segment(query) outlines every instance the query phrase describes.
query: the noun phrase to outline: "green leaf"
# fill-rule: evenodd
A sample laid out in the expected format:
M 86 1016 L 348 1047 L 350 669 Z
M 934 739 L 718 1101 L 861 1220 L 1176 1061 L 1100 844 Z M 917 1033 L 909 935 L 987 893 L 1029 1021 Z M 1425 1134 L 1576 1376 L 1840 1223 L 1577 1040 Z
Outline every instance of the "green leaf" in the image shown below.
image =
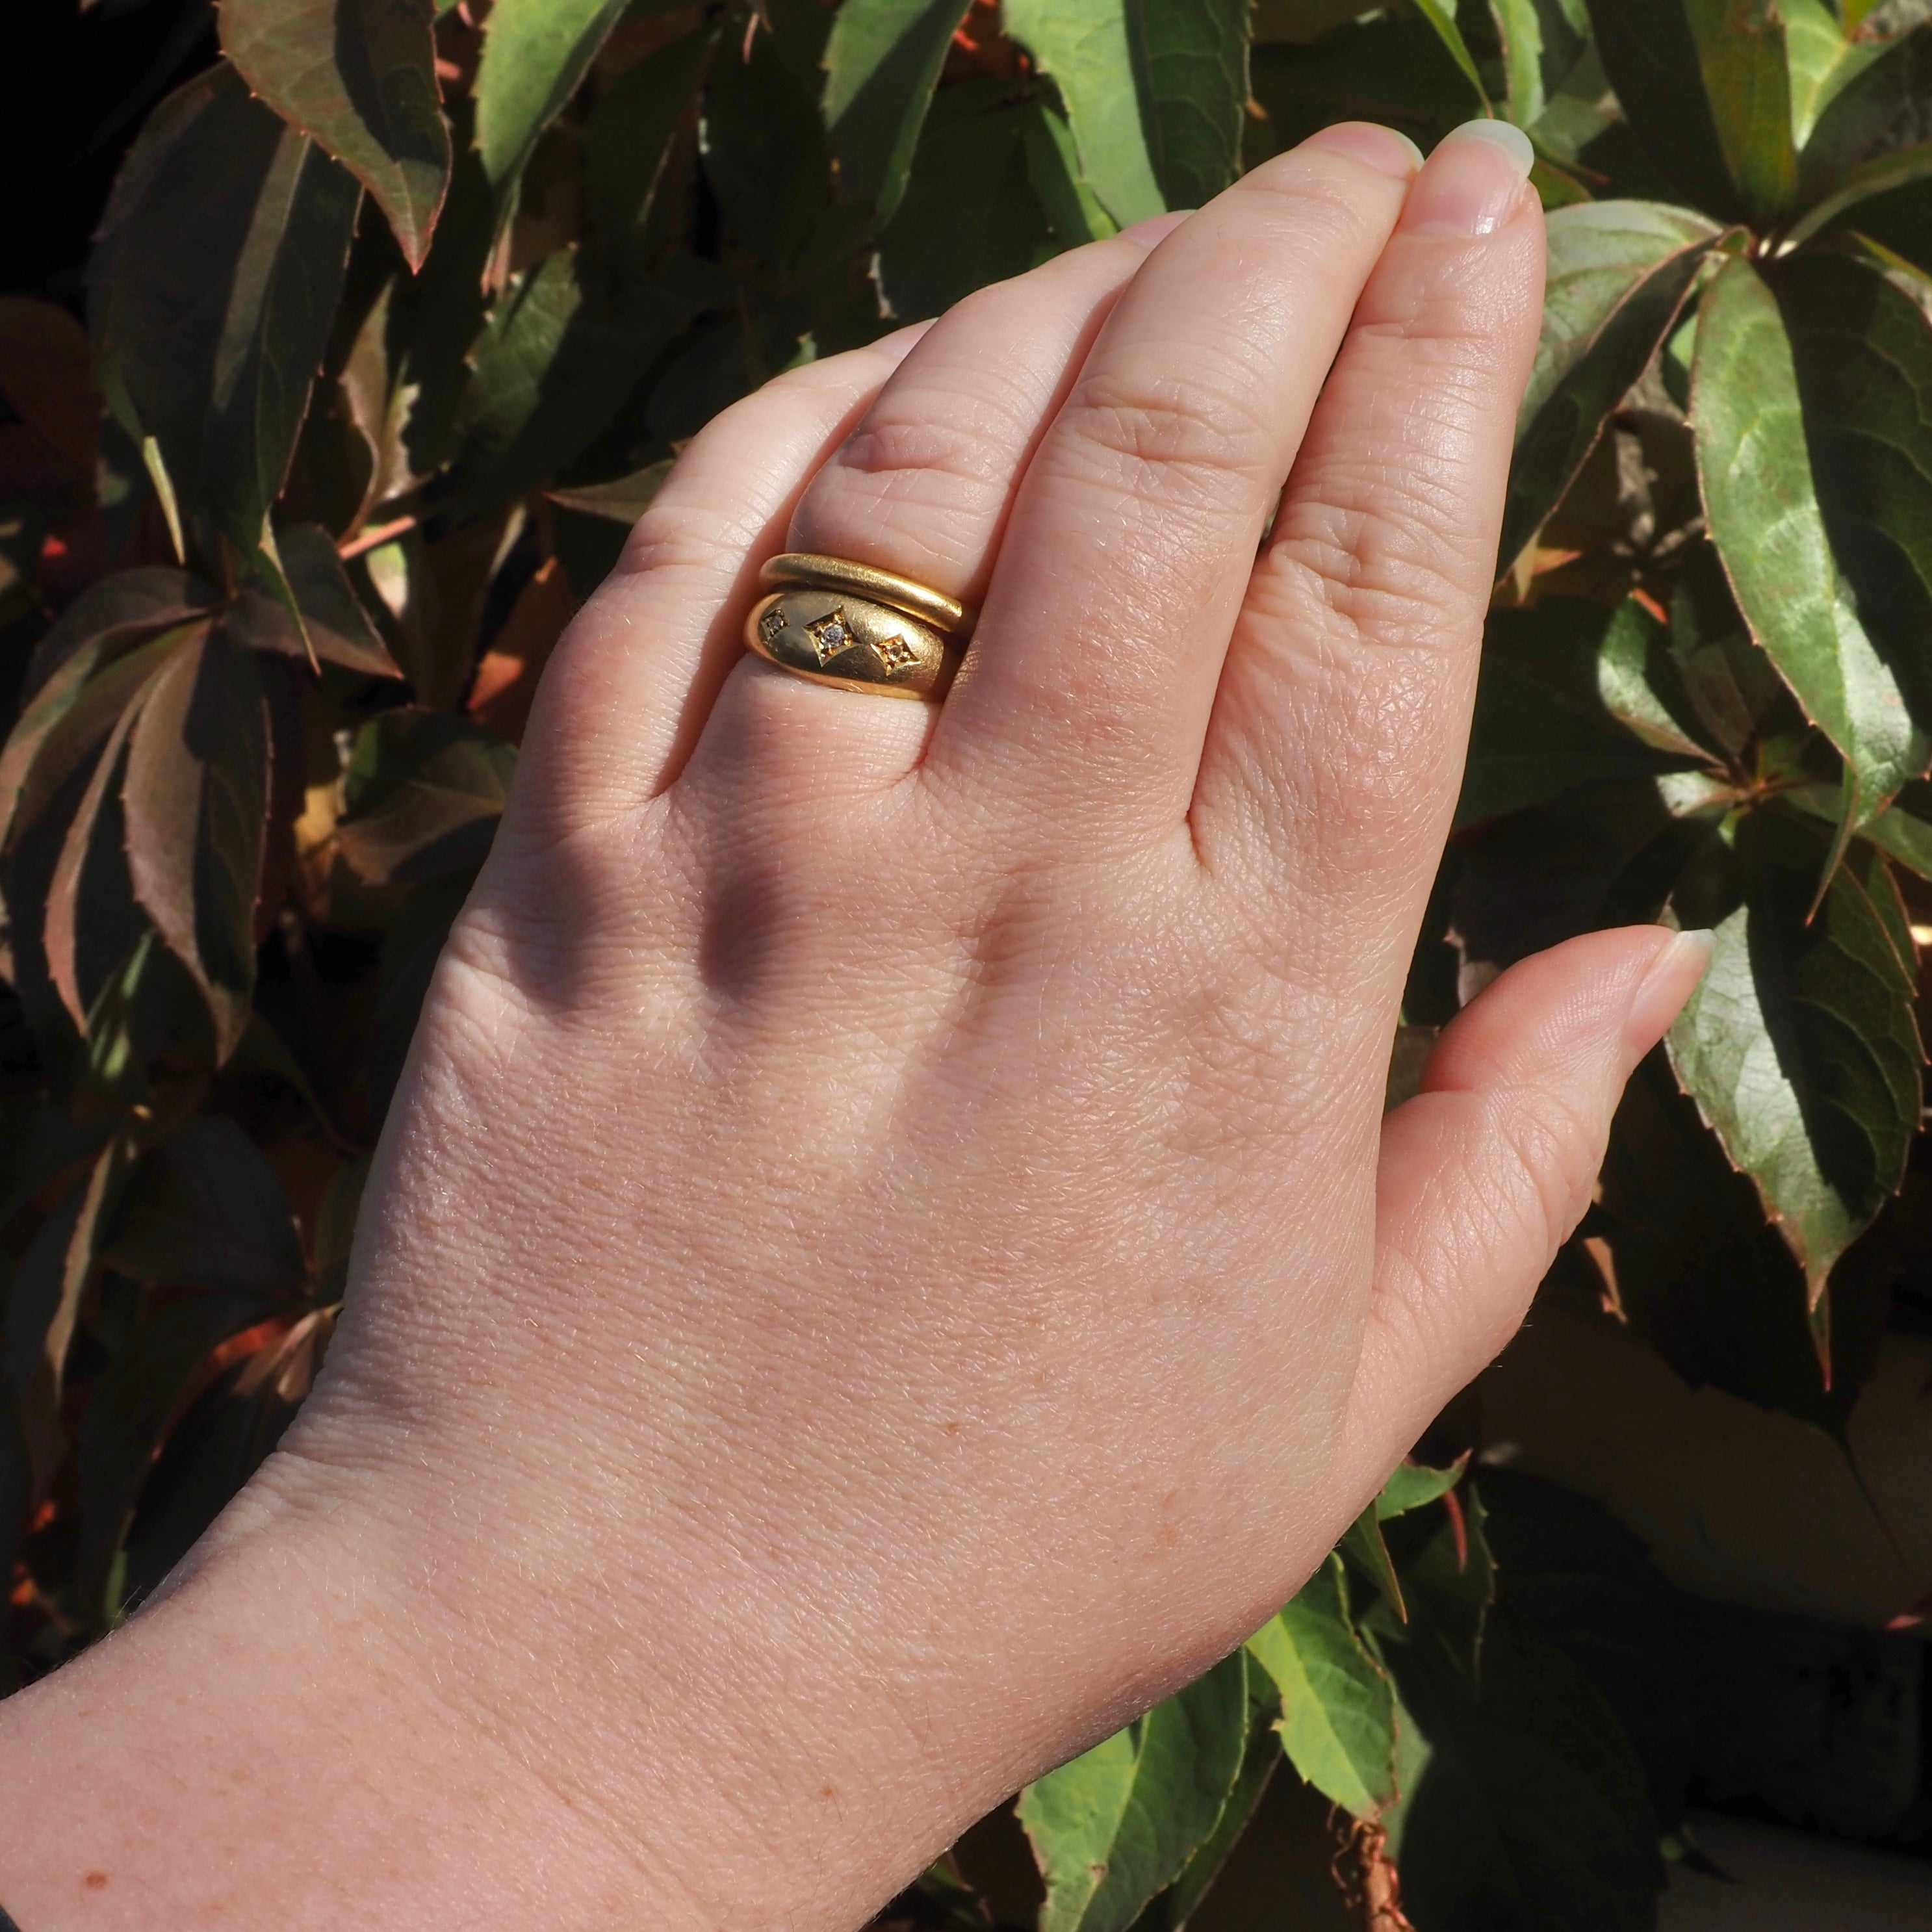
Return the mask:
M 1786 24 L 1793 142 L 1801 152 L 1802 172 L 1808 178 L 1814 170 L 1814 158 L 1802 153 L 1822 112 L 1852 80 L 1885 51 L 1882 44 L 1854 38 L 1824 0 L 1779 0 L 1779 9 Z
M 1244 1651 L 1249 1713 L 1247 1739 L 1240 1768 L 1213 1832 L 1194 1852 L 1166 1895 L 1167 1932 L 1182 1932 L 1221 1873 L 1233 1850 L 1245 1834 L 1284 1755 L 1275 1728 L 1281 1709 L 1280 1695 L 1259 1665 Z
M 1030 186 L 1028 134 L 1031 109 L 1001 106 L 932 128 L 922 142 L 897 216 L 880 239 L 878 272 L 880 290 L 898 319 L 909 322 L 936 314 L 974 289 L 1022 272 L 1050 245 L 1046 218 Z
M 298 632 L 280 604 L 259 591 L 245 587 L 220 621 L 232 640 L 248 649 L 306 659 L 305 642 L 320 659 L 368 676 L 398 679 L 402 674 L 357 596 L 328 532 L 314 524 L 299 524 L 282 530 L 278 547 L 290 587 L 303 617 L 305 635 Z
M 1487 110 L 1489 100 L 1479 70 L 1457 25 L 1454 5 L 1444 5 L 1442 0 L 1415 0 L 1416 8 L 1432 26 Z
M 124 786 L 128 862 L 135 895 L 159 933 L 200 986 L 216 1027 L 218 1054 L 225 1059 L 245 1029 L 255 979 L 254 913 L 266 843 L 268 772 L 268 727 L 264 694 L 254 656 L 214 627 L 183 644 L 145 691 L 134 726 Z
M 1816 482 L 1793 343 L 1770 287 L 1749 261 L 1729 262 L 1703 300 L 1694 368 L 1692 412 L 1700 480 L 1710 529 L 1745 622 L 1809 715 L 1846 758 L 1859 818 L 1877 811 L 1923 764 L 1924 753 L 1898 675 L 1861 619 L 1861 608 L 1830 540 Z
M 1239 172 L 1244 117 L 1250 93 L 1248 64 L 1250 0 L 1136 0 L 1126 9 L 1140 100 L 1140 119 L 1159 192 L 1167 208 L 1198 208 L 1229 185 Z
M 841 190 L 847 200 L 870 202 L 880 224 L 890 220 L 898 205 L 948 46 L 968 8 L 960 0 L 847 0 L 838 11 L 826 49 L 823 114 L 838 160 Z
M 1330 1556 L 1280 1614 L 1248 1641 L 1248 1654 L 1269 1676 L 1280 1693 L 1282 1713 L 1278 1725 L 1284 1751 L 1304 1780 L 1358 1818 L 1372 1819 L 1394 1800 L 1394 1699 L 1389 1678 L 1364 1646 L 1349 1618 L 1345 1574 L 1339 1558 Z
M 1604 201 L 1557 209 L 1547 218 L 1549 262 L 1544 310 L 1535 362 L 1521 406 L 1499 549 L 1499 569 L 1507 570 L 1576 479 L 1610 418 L 1666 338 L 1721 230 L 1690 211 L 1639 201 Z
M 1006 30 L 1028 49 L 1041 70 L 1052 78 L 1065 104 L 1084 178 L 1110 218 L 1120 227 L 1162 213 L 1167 208 L 1144 128 L 1136 73 L 1129 10 L 1124 0 L 1007 0 L 1001 12 Z
M 407 710 L 386 711 L 363 727 L 344 780 L 344 809 L 338 832 L 345 860 L 369 884 L 412 883 L 474 870 L 485 853 L 504 806 L 516 761 L 515 750 L 458 714 Z
M 717 289 L 716 276 L 707 265 L 681 259 L 652 277 L 622 307 L 608 306 L 586 290 L 580 276 L 579 250 L 573 246 L 556 251 L 527 272 L 500 303 L 472 353 L 472 371 L 458 418 L 465 442 L 452 484 L 465 520 L 498 508 L 544 482 L 586 447 L 607 423 L 644 371 Z
M 1438 1500 L 1458 1486 L 1469 1460 L 1466 1454 L 1448 1467 L 1435 1468 L 1406 1460 L 1392 1474 L 1378 1495 L 1375 1506 L 1378 1521 L 1388 1521 Z
M 1424 20 L 1381 13 L 1352 22 L 1310 45 L 1258 45 L 1251 51 L 1252 86 L 1281 146 L 1292 146 L 1335 120 L 1371 118 L 1402 130 L 1426 148 L 1462 122 L 1484 112 L 1484 102 L 1434 30 Z
M 1213 1832 L 1241 1769 L 1248 1732 L 1249 1700 L 1244 1660 L 1238 1651 L 1192 1685 L 1084 1754 L 1029 1785 L 1021 1795 L 1017 1810 L 1048 1887 L 1040 1932 L 1126 1932 L 1155 1895 L 1173 1882 Z
M 1491 0 L 1490 8 L 1502 43 L 1508 116 L 1516 124 L 1528 128 L 1540 119 L 1553 95 L 1576 66 L 1588 39 L 1588 15 L 1581 0 Z
M 1775 217 L 1789 206 L 1797 181 L 1784 24 L 1778 11 L 1760 0 L 1589 0 L 1600 56 L 1646 158 L 1690 203 L 1721 218 Z
M 1818 1307 L 1832 1267 L 1898 1186 L 1919 1118 L 1921 1048 L 1914 1016 L 1915 969 L 1899 950 L 1892 884 L 1878 856 L 1853 856 L 1834 872 L 1815 916 L 1808 920 L 1831 846 L 1823 830 L 1775 814 L 1758 814 L 1738 830 L 1732 862 L 1719 880 L 1686 881 L 1676 901 L 1683 922 L 1715 928 L 1712 965 L 1667 1036 L 1672 1068 L 1734 1164 L 1747 1174 L 1805 1273 L 1812 1306 Z
M 640 518 L 671 471 L 675 460 L 667 457 L 628 475 L 604 483 L 548 490 L 550 500 L 566 508 L 628 526 Z
M 1894 804 L 1860 827 L 1860 836 L 1920 878 L 1932 881 L 1932 824 L 1917 814 Z M 1818 802 L 1824 818 L 1835 823 L 1841 810 L 1835 790 L 1831 790 Z M 1819 808 L 1793 793 L 1791 801 L 1810 809 Z
M 1932 31 L 1922 28 L 1888 43 L 1881 39 L 1850 42 L 1822 83 L 1802 158 L 1800 186 L 1807 201 L 1832 194 L 1854 172 L 1932 141 Z
M 412 270 L 422 266 L 451 176 L 451 148 L 440 104 L 428 8 L 424 0 L 223 0 L 219 14 L 222 48 L 254 91 L 284 120 L 310 137 L 362 182 L 382 209 Z
M 485 173 L 502 206 L 508 190 L 513 189 L 539 138 L 572 96 L 629 0 L 496 0 L 486 21 L 482 54 L 475 81 L 476 142 Z
M 206 518 L 252 559 L 263 542 L 268 510 L 284 479 L 336 309 L 361 191 L 354 178 L 249 92 L 225 64 L 196 77 L 158 109 L 122 164 L 88 268 L 91 313 L 105 391 L 133 434 L 154 437 L 190 526 Z
M 1024 124 L 1029 181 L 1058 240 L 1067 248 L 1106 237 L 1118 230 L 1082 174 L 1070 127 L 1061 114 L 1042 100 L 1034 102 Z

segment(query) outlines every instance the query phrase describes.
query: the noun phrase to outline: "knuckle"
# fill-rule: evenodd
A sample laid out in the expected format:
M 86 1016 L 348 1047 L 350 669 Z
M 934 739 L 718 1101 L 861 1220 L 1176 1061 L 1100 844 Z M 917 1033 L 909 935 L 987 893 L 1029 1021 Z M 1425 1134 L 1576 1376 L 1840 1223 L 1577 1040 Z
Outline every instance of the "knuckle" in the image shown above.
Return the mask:
M 1273 466 L 1273 439 L 1237 382 L 1202 369 L 1196 349 L 1185 356 L 1164 359 L 1194 363 L 1185 375 L 1158 366 L 1094 370 L 1082 380 L 1061 415 L 1064 447 L 1108 485 L 1127 495 L 1168 504 L 1226 504 L 1234 496 L 1245 498 Z

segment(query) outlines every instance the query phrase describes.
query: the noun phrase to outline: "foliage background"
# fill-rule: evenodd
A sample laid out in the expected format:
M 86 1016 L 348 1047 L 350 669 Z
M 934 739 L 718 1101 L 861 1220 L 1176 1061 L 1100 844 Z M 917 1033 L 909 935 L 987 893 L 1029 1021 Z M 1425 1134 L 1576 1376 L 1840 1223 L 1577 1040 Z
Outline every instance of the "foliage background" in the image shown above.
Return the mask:
M 1431 142 L 1472 114 L 1504 114 L 1532 134 L 1553 250 L 1542 349 L 1521 420 L 1468 775 L 1394 1043 L 1393 1096 L 1455 1007 L 1514 958 L 1591 926 L 1658 916 L 1717 928 L 1712 974 L 1627 1098 L 1595 1206 L 1504 1360 L 1454 1405 L 1301 1595 L 1201 1683 L 1019 1796 L 890 1909 L 894 1924 L 1101 1932 L 1304 1920 L 1436 1931 L 1650 1926 L 1670 1860 L 1700 1861 L 1691 1808 L 1723 1806 L 1922 1850 L 1932 1846 L 1919 1622 L 1932 1606 L 1932 1222 L 1920 1125 L 1919 948 L 1932 923 L 1932 27 L 1924 0 L 52 0 L 4 23 L 59 132 L 20 142 L 0 302 L 0 1572 L 9 1579 L 0 1688 L 42 1673 L 110 1628 L 154 1585 L 275 1441 L 328 1346 L 361 1184 L 436 951 L 488 843 L 544 658 L 686 438 L 777 369 L 850 346 L 1119 224 L 1206 200 L 1244 168 L 1334 119 L 1367 115 Z

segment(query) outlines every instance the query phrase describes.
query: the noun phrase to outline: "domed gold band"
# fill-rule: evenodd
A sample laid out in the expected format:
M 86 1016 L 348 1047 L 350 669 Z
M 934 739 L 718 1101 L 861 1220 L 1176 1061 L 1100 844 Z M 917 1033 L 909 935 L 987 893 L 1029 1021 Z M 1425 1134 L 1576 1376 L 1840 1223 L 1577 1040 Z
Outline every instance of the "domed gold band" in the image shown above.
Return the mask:
M 970 632 L 972 615 L 961 603 L 912 580 L 844 559 L 795 552 L 775 556 L 760 568 L 760 581 L 776 588 L 749 613 L 743 634 L 748 647 L 782 668 L 812 681 L 850 691 L 935 701 L 944 698 Z

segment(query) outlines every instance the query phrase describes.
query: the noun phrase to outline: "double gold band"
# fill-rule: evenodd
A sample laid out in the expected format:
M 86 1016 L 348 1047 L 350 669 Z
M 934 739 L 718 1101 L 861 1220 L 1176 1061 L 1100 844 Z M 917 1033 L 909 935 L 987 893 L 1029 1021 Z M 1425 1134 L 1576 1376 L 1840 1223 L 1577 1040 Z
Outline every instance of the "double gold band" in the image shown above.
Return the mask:
M 773 557 L 760 568 L 760 582 L 772 590 L 750 612 L 743 632 L 747 647 L 789 672 L 840 689 L 936 702 L 944 698 L 970 633 L 972 615 L 961 603 L 912 580 L 847 560 L 795 552 Z

